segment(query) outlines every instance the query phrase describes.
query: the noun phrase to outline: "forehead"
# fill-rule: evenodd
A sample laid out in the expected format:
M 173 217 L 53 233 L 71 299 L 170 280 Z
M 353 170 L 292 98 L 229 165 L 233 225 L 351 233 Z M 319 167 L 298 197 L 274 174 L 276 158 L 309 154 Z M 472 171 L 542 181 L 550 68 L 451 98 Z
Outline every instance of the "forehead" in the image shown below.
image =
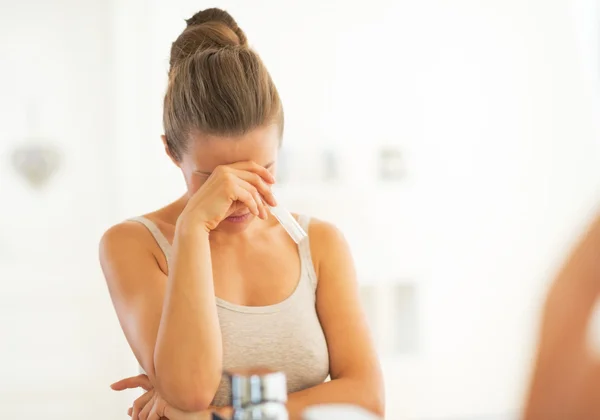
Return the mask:
M 275 124 L 264 127 L 260 127 L 239 136 L 218 136 L 201 134 L 191 135 L 188 152 L 184 158 L 198 170 L 210 171 L 220 165 L 231 164 L 237 162 L 250 160 L 262 165 L 266 165 L 275 159 L 279 147 L 280 137 L 280 130 Z

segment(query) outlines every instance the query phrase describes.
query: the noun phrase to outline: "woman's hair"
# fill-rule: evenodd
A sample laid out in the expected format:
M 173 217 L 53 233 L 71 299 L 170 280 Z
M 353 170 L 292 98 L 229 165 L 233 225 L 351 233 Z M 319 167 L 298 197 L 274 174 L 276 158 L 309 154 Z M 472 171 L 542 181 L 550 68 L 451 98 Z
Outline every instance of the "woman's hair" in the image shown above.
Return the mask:
M 199 12 L 186 21 L 187 27 L 172 44 L 170 56 L 169 82 L 164 101 L 163 120 L 167 146 L 173 158 L 179 161 L 187 149 L 190 134 L 199 133 L 214 135 L 238 135 L 267 124 L 277 124 L 283 132 L 283 110 L 278 92 L 266 68 L 258 55 L 248 47 L 246 36 L 231 16 L 223 10 L 211 8 Z

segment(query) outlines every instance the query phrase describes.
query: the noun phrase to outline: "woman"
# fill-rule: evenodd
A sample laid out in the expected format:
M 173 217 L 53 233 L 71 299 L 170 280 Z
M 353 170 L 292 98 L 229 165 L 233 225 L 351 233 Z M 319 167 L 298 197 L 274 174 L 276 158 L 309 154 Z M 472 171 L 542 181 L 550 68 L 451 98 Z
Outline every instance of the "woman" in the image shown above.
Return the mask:
M 221 376 L 224 369 L 265 365 L 287 373 L 290 411 L 292 418 L 311 404 L 340 402 L 353 403 L 383 415 L 383 388 L 379 364 L 360 305 L 356 279 L 350 252 L 341 234 L 330 224 L 303 216 L 296 217 L 310 237 L 297 246 L 271 215 L 266 205 L 277 205 L 271 192 L 283 129 L 283 111 L 278 92 L 258 55 L 248 47 L 245 35 L 228 13 L 216 8 L 196 13 L 172 46 L 168 87 L 164 102 L 164 144 L 168 157 L 182 170 L 188 192 L 178 200 L 154 212 L 110 228 L 101 239 L 100 260 L 124 334 L 146 375 L 114 384 L 115 390 L 140 385 L 149 391 L 134 403 L 132 418 L 172 418 L 230 404 L 228 381 Z
M 576 248 L 550 289 L 544 308 L 542 327 L 536 364 L 523 418 L 527 420 L 588 420 L 600 418 L 600 356 L 590 344 L 589 330 L 594 312 L 600 297 L 600 217 L 598 217 Z

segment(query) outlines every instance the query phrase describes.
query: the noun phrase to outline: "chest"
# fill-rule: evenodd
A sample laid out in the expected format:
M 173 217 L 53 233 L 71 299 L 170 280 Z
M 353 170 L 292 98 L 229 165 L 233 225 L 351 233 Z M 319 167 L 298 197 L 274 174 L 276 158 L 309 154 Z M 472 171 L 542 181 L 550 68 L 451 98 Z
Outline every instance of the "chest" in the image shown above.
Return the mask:
M 216 296 L 224 300 L 235 304 L 247 306 L 266 306 L 276 304 L 291 296 L 297 286 L 301 273 L 301 260 L 296 244 L 285 241 L 266 243 L 259 243 L 248 246 L 226 247 L 211 244 L 211 254 L 214 286 Z

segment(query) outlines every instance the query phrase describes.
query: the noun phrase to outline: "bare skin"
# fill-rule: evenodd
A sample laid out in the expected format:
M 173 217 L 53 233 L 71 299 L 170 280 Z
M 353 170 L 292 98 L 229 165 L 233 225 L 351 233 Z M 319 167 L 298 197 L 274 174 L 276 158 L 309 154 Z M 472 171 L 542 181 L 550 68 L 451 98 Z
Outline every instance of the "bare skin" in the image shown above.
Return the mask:
M 542 327 L 536 364 L 525 410 L 524 420 L 586 420 L 600 418 L 600 359 L 590 346 L 588 330 L 595 305 L 600 297 L 600 218 L 598 218 L 577 246 L 553 284 L 548 295 L 544 309 Z
M 127 222 L 114 226 L 102 238 L 100 253 L 101 262 L 117 314 L 126 337 L 140 364 L 148 374 L 146 383 L 143 377 L 129 379 L 116 385 L 115 389 L 141 386 L 149 390 L 134 406 L 131 414 L 134 419 L 155 419 L 167 417 L 173 420 L 202 419 L 219 385 L 222 368 L 222 354 L 220 330 L 216 311 L 215 296 L 240 305 L 261 306 L 277 303 L 291 295 L 299 279 L 300 263 L 296 246 L 283 229 L 268 213 L 263 203 L 275 204 L 269 190 L 274 181 L 279 140 L 277 127 L 267 125 L 235 138 L 222 138 L 198 135 L 191 139 L 188 151 L 180 162 L 175 162 L 181 169 L 187 184 L 188 194 L 163 208 L 145 216 L 156 223 L 173 247 L 173 256 L 168 274 L 164 255 L 148 231 L 137 223 Z M 314 219 L 309 230 L 313 260 L 318 277 L 317 312 L 326 337 L 330 358 L 331 381 L 290 395 L 288 407 L 293 419 L 307 406 L 318 403 L 345 402 L 359 405 L 383 415 L 383 388 L 380 368 L 360 304 L 352 258 L 343 236 L 330 224 Z M 227 218 L 252 213 L 241 222 Z

